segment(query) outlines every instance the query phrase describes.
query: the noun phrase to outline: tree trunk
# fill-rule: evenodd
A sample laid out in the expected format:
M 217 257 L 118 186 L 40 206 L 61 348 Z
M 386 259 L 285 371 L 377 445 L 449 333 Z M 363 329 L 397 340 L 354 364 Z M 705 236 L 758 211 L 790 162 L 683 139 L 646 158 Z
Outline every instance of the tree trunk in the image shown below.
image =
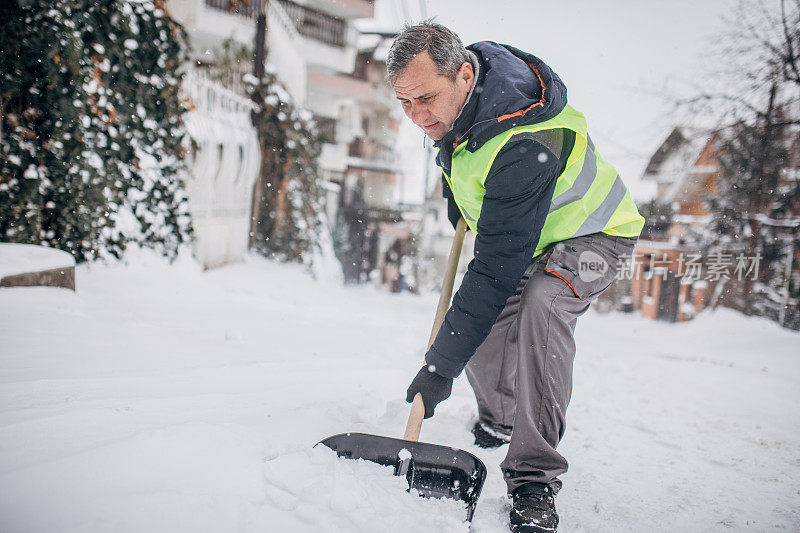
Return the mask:
M 290 169 L 293 161 L 288 157 L 282 166 L 282 172 L 279 177 L 280 183 L 280 187 L 274 187 L 278 192 L 276 196 L 274 216 L 274 221 L 269 236 L 270 240 L 279 231 L 286 217 L 286 199 L 290 177 Z
M 257 21 L 254 63 L 253 73 L 258 80 L 258 85 L 253 92 L 252 99 L 260 109 L 264 104 L 265 94 L 263 80 L 264 73 L 266 18 L 266 0 L 258 0 L 260 4 L 259 15 Z M 259 233 L 259 226 L 262 214 L 262 207 L 265 201 L 264 192 L 264 180 L 269 174 L 270 161 L 263 140 L 259 137 L 259 143 L 261 158 L 259 173 L 253 189 L 253 202 L 251 214 L 251 227 L 249 245 L 253 247 Z M 251 121 L 258 132 L 257 114 L 253 112 Z
M 260 137 L 259 142 L 261 157 L 261 161 L 258 178 L 254 195 L 253 226 L 253 239 L 263 236 L 271 236 L 274 231 L 277 212 L 277 198 L 282 182 L 282 172 L 280 160 L 282 147 L 277 146 Z

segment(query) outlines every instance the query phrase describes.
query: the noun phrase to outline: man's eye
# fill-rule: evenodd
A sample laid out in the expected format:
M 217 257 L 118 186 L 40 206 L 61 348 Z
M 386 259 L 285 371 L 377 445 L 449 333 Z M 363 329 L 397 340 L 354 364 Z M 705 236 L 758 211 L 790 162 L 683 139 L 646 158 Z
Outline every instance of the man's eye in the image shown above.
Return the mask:
M 423 103 L 427 103 L 432 100 L 432 97 L 424 97 L 419 100 Z

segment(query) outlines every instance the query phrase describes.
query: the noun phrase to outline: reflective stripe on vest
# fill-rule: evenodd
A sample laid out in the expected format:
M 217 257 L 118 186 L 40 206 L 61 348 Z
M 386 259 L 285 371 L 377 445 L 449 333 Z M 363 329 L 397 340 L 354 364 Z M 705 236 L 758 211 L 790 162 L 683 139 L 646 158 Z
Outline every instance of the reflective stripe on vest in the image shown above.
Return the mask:
M 631 198 L 629 192 L 613 166 L 602 159 L 588 135 L 585 118 L 568 104 L 556 117 L 538 124 L 514 127 L 488 141 L 475 152 L 468 152 L 465 141 L 454 149 L 450 176 L 445 175 L 456 202 L 470 229 L 476 234 L 485 192 L 485 181 L 496 157 L 503 147 L 516 136 L 555 129 L 569 129 L 576 133 L 575 142 L 564 170 L 557 180 L 553 197 L 534 256 L 551 243 L 602 231 L 611 235 L 633 237 L 640 235 L 644 222 Z

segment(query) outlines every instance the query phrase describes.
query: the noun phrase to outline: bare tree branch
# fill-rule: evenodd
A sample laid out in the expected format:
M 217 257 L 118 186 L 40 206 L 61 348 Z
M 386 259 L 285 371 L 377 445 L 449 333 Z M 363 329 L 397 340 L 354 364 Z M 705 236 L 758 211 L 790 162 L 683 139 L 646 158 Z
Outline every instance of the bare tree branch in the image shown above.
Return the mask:
M 797 64 L 797 57 L 794 48 L 793 40 L 797 37 L 798 26 L 797 21 L 794 30 L 794 36 L 787 18 L 786 11 L 785 0 L 781 0 L 781 24 L 787 53 L 785 60 L 785 65 L 793 72 L 794 78 L 786 74 L 787 79 L 799 85 L 800 85 L 800 71 Z M 798 2 L 797 9 L 798 16 L 800 19 L 800 2 Z

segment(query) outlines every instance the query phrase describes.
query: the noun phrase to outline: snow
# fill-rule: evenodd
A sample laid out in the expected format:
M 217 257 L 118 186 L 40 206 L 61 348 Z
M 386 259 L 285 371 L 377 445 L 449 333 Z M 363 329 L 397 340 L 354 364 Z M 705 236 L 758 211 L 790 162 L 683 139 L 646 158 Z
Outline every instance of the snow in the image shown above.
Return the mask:
M 339 459 L 315 442 L 339 432 L 354 431 L 400 437 L 408 414 L 404 390 L 417 371 L 436 304 L 435 295 L 397 295 L 310 278 L 300 266 L 274 264 L 258 257 L 206 273 L 184 254 L 172 266 L 148 252 L 132 250 L 127 263 L 78 265 L 78 292 L 41 288 L 0 288 L 0 531 L 145 531 L 418 532 L 469 531 L 458 502 L 430 501 L 405 493 L 403 481 L 376 464 Z M 634 315 L 589 313 L 578 321 L 574 387 L 566 436 L 559 449 L 572 463 L 557 501 L 563 531 L 703 531 L 800 529 L 800 387 L 800 336 L 764 320 L 720 309 L 683 324 L 653 322 Z M 507 448 L 487 451 L 473 447 L 469 431 L 475 416 L 474 399 L 463 375 L 454 384 L 453 394 L 422 427 L 422 440 L 464 449 L 479 456 L 490 470 L 471 530 L 481 533 L 507 532 L 508 501 L 499 465 Z
M 40 176 L 39 175 L 38 171 L 35 165 L 31 164 L 30 164 L 26 170 L 23 175 L 24 178 L 29 179 L 36 179 Z
M 20 274 L 38 272 L 59 268 L 65 268 L 75 266 L 75 261 L 72 255 L 63 251 L 43 246 L 12 243 L 0 243 L 0 278 Z
M 421 531 L 469 531 L 461 516 L 464 512 L 458 502 L 451 500 L 426 500 L 406 493 L 407 483 L 404 478 L 392 476 L 392 468 L 360 460 L 340 460 L 332 450 L 320 446 L 310 450 L 286 454 L 266 461 L 264 468 L 267 497 L 277 508 L 270 511 L 272 531 L 317 531 L 374 532 L 381 517 L 375 514 L 382 511 L 399 517 L 405 515 L 404 519 L 381 523 L 381 530 L 396 532 Z M 322 509 L 328 511 L 324 520 L 319 516 Z
M 356 48 L 359 50 L 364 50 L 373 49 L 381 43 L 382 39 L 381 35 L 373 34 L 365 34 L 359 33 L 356 39 Z

